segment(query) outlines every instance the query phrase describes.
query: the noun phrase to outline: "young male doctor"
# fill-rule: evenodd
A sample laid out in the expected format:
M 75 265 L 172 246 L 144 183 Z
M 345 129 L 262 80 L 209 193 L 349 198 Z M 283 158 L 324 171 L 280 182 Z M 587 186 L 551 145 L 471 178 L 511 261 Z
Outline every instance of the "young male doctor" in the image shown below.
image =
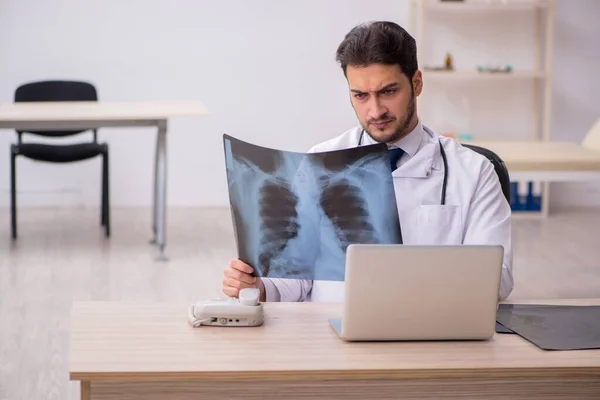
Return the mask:
M 437 135 L 419 121 L 416 100 L 423 88 L 423 79 L 418 67 L 415 40 L 402 28 L 393 22 L 375 22 L 357 26 L 350 31 L 337 49 L 337 57 L 348 83 L 351 102 L 361 126 L 349 130 L 339 136 L 313 147 L 309 152 L 323 152 L 385 142 L 388 146 L 400 159 L 391 167 L 403 240 L 404 244 L 478 244 L 503 245 L 504 253 L 499 300 L 505 300 L 513 289 L 511 229 L 511 209 L 503 193 L 493 165 L 486 158 L 452 139 Z M 241 289 L 254 286 L 260 289 L 262 301 L 343 301 L 343 282 L 264 278 L 250 276 L 253 267 L 235 259 L 224 270 L 222 289 L 227 296 L 236 297 Z M 444 192 L 445 171 L 448 178 Z

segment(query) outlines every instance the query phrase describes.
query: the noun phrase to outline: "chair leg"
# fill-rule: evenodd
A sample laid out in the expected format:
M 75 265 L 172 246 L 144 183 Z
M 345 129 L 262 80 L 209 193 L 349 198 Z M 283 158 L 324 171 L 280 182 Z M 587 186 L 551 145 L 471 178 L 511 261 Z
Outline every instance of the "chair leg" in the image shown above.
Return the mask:
M 103 208 L 102 212 L 103 216 L 105 231 L 105 236 L 110 238 L 110 213 L 109 178 L 109 159 L 108 148 L 103 156 L 103 180 L 102 178 L 103 186 Z
M 16 156 L 17 156 L 14 144 L 11 148 L 11 226 L 12 238 L 15 239 L 17 238 L 17 220 L 16 197 Z
M 102 160 L 102 177 L 101 200 L 101 226 L 104 227 L 106 226 L 106 211 L 105 213 L 106 207 L 106 182 L 105 165 L 106 161 L 105 159 L 105 155 L 103 155 Z

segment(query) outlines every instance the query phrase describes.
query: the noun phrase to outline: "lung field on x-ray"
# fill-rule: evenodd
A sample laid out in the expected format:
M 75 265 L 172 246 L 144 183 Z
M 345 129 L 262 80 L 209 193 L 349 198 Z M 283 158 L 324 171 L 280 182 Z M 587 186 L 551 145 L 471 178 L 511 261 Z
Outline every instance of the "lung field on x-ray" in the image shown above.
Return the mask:
M 352 152 L 345 152 L 337 151 L 324 154 L 319 158 L 315 158 L 315 167 L 321 168 L 320 183 L 321 192 L 319 200 L 321 209 L 334 226 L 336 236 L 339 241 L 338 245 L 344 253 L 350 244 L 364 244 L 379 243 L 377 232 L 372 222 L 374 216 L 370 214 L 367 199 L 371 194 L 365 192 L 363 185 L 366 179 L 372 179 L 373 176 L 368 177 L 367 170 L 373 161 L 381 158 L 380 154 L 369 154 L 367 149 L 356 149 Z
M 237 141 L 230 141 L 231 157 L 228 161 L 230 170 L 230 193 L 237 236 L 240 258 L 255 268 L 255 275 L 266 276 L 270 275 L 272 262 L 277 259 L 286 248 L 290 240 L 296 237 L 300 228 L 297 209 L 298 197 L 291 189 L 290 179 L 297 164 L 283 153 Z
M 297 219 L 298 215 L 296 208 L 298 198 L 290 189 L 289 183 L 283 180 L 276 180 L 274 181 L 265 181 L 259 190 L 260 205 L 260 209 L 259 213 L 262 219 L 260 227 L 262 235 L 260 245 L 260 253 L 258 258 L 264 277 L 269 274 L 272 260 L 280 255 L 291 239 L 295 238 L 298 234 L 299 224 Z
M 364 200 L 365 195 L 360 188 L 355 186 L 347 179 L 343 178 L 336 182 L 326 186 L 321 193 L 320 200 L 320 205 L 326 215 L 333 224 L 336 230 L 336 235 L 340 243 L 341 248 L 345 252 L 348 246 L 353 243 L 368 244 L 377 242 L 375 229 L 369 220 L 369 213 Z

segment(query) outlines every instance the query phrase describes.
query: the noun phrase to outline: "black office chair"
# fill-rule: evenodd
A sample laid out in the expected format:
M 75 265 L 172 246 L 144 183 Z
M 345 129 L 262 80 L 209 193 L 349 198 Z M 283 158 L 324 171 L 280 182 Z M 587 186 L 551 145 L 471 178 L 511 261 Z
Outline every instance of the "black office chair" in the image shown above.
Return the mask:
M 88 131 L 89 129 L 79 130 L 44 131 L 31 130 L 25 131 L 17 130 L 18 138 L 18 144 L 11 144 L 11 210 L 12 236 L 15 240 L 17 236 L 16 183 L 16 156 L 22 156 L 36 161 L 58 163 L 68 163 L 86 160 L 99 156 L 103 158 L 102 174 L 101 215 L 101 224 L 105 229 L 106 238 L 110 236 L 109 197 L 109 152 L 107 143 L 97 143 L 97 131 L 93 128 L 93 141 L 84 143 L 53 145 L 38 143 L 24 143 L 21 138 L 25 133 L 47 137 L 63 137 L 75 135 Z M 68 81 L 38 81 L 19 86 L 15 92 L 14 97 L 14 102 L 43 102 L 66 101 L 98 101 L 97 92 L 94 86 L 86 82 Z
M 471 145 L 463 143 L 463 146 L 471 149 L 480 154 L 481 154 L 491 161 L 495 169 L 495 171 L 498 176 L 501 185 L 502 191 L 507 200 L 509 204 L 511 203 L 510 190 L 510 180 L 508 170 L 505 164 L 501 158 L 497 154 L 490 150 L 479 146 Z

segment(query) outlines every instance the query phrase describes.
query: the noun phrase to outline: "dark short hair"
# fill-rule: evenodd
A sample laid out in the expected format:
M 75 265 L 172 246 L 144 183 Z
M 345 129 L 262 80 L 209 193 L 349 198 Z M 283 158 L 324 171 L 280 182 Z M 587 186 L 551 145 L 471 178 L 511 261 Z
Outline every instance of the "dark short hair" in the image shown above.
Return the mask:
M 407 31 L 397 24 L 389 21 L 378 21 L 358 25 L 351 30 L 340 44 L 336 53 L 336 60 L 340 64 L 346 76 L 347 66 L 366 67 L 372 64 L 379 63 L 390 65 L 398 64 L 401 70 L 410 80 L 418 69 L 417 52 L 415 40 Z

